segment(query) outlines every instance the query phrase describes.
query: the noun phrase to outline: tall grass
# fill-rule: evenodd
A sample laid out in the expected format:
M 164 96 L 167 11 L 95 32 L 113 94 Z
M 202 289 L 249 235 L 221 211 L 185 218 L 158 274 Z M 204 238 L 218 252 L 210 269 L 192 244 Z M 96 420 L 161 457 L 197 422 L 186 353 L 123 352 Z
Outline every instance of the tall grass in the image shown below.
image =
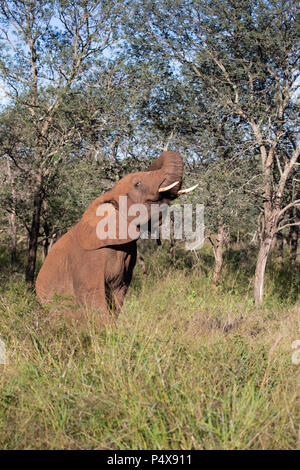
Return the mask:
M 278 280 L 284 274 L 271 260 L 266 283 L 266 301 L 263 307 L 255 308 L 252 299 L 252 280 L 253 258 L 240 252 L 232 253 L 225 266 L 219 294 L 215 294 L 211 287 L 211 253 L 206 249 L 197 259 L 179 251 L 172 260 L 163 249 L 145 256 L 150 275 L 144 276 L 138 266 L 133 283 L 116 327 L 97 332 L 92 322 L 83 329 L 52 320 L 47 309 L 39 305 L 17 274 L 3 280 L 0 297 L 0 333 L 6 344 L 7 358 L 0 375 L 0 446 L 7 449 L 299 449 L 299 367 L 291 362 L 291 343 L 300 337 L 300 307 L 296 296 L 298 278 Z M 286 290 L 277 288 L 285 282 Z

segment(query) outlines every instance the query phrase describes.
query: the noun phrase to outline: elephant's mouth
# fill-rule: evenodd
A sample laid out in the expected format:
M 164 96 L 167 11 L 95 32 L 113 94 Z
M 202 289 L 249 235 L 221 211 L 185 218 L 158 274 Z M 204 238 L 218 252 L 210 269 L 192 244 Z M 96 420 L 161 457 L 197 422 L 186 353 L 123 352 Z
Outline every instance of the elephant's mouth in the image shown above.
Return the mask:
M 163 199 L 161 197 L 157 197 L 157 198 L 150 199 L 146 199 L 145 202 L 147 204 L 154 204 L 159 202 Z

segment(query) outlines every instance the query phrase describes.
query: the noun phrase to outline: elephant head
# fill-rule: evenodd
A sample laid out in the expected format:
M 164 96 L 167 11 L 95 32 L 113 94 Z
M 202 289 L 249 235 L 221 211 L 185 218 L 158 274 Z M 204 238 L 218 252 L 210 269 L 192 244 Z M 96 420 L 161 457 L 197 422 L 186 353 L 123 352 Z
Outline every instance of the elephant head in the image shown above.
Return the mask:
M 179 153 L 172 151 L 165 151 L 160 156 L 146 171 L 129 174 L 120 180 L 112 189 L 98 197 L 87 209 L 79 223 L 74 228 L 76 237 L 81 247 L 86 250 L 94 250 L 108 246 L 124 244 L 137 239 L 139 235 L 140 226 L 148 223 L 153 213 L 153 206 L 169 202 L 183 193 L 188 192 L 194 188 L 187 190 L 181 190 L 183 171 L 183 162 Z M 113 237 L 108 231 L 104 237 L 99 235 L 99 227 L 103 228 L 105 224 L 113 228 Z M 137 218 L 137 214 L 131 211 L 136 204 L 143 205 L 143 215 Z M 127 230 L 130 223 L 134 224 L 136 220 L 136 229 L 133 233 Z M 124 206 L 126 201 L 126 209 Z

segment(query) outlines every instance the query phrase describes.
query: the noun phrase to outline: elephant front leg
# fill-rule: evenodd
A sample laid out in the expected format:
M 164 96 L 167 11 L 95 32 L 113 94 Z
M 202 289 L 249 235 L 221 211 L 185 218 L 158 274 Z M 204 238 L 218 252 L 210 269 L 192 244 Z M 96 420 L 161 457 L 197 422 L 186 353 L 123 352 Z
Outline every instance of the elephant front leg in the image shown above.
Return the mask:
M 113 290 L 114 311 L 114 312 L 116 316 L 119 312 L 123 305 L 126 293 L 127 293 L 128 287 L 127 285 L 124 285 L 119 288 Z
M 80 303 L 84 308 L 86 312 L 87 316 L 94 315 L 95 322 L 101 326 L 113 323 L 113 318 L 109 310 L 108 303 L 107 305 L 106 291 L 105 286 L 96 288 L 85 290 L 85 292 L 80 294 Z

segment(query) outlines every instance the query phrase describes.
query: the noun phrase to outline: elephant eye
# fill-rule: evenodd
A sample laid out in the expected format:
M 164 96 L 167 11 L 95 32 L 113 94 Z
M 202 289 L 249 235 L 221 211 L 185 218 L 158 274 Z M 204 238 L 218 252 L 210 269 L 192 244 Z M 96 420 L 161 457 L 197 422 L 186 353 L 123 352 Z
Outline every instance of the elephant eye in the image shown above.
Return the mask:
M 133 186 L 138 187 L 141 185 L 141 181 L 138 182 L 134 184 L 136 185 Z

